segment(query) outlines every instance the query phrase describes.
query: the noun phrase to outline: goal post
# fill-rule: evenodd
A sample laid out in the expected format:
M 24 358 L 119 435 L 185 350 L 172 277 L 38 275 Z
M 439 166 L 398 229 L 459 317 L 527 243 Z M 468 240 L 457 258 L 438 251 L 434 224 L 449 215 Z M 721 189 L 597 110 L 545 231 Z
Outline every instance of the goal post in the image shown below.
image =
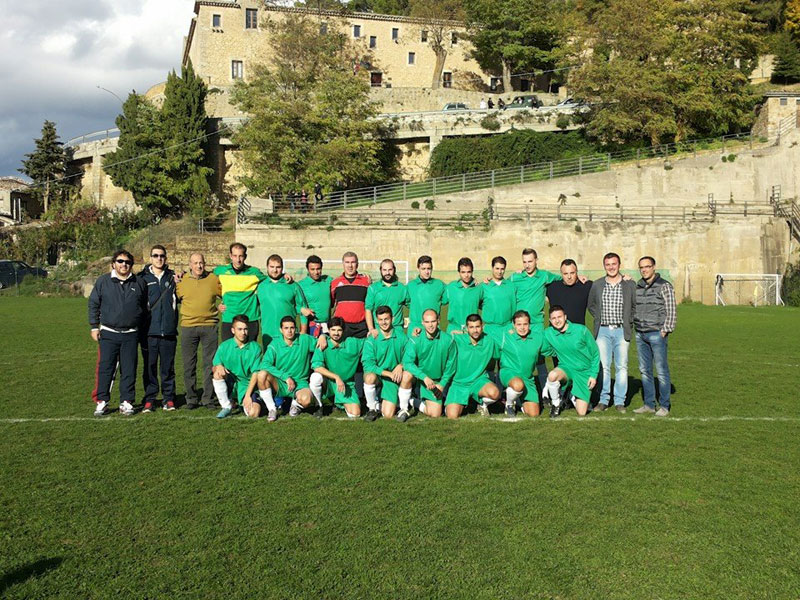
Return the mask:
M 715 277 L 715 304 L 724 306 L 729 305 L 740 305 L 763 306 L 773 305 L 778 306 L 785 305 L 780 295 L 782 275 L 775 274 L 718 273 Z
M 306 258 L 300 259 L 284 259 L 284 270 L 293 276 L 296 281 L 306 276 Z M 380 265 L 383 260 L 363 260 L 359 258 L 359 272 L 365 274 L 370 275 L 373 281 L 379 281 L 381 277 L 380 274 Z M 334 259 L 322 257 L 323 267 L 323 274 L 327 274 L 333 278 L 338 277 L 342 272 L 342 261 L 341 257 Z M 404 260 L 393 260 L 396 268 L 396 274 L 399 281 L 407 284 L 410 276 L 409 269 L 409 262 Z

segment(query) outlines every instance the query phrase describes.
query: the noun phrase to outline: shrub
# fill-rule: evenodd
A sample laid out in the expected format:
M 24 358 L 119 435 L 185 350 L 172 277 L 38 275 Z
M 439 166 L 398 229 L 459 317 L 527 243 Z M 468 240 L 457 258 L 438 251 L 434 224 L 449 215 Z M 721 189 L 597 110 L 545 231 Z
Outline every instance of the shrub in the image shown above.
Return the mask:
M 786 305 L 793 306 L 800 306 L 800 263 L 796 264 L 788 264 L 782 282 L 782 286 L 781 295 Z
M 420 203 L 417 201 L 413 201 L 411 204 L 411 208 L 414 209 L 419 209 L 420 207 Z
M 480 123 L 481 127 L 490 131 L 497 131 L 500 129 L 501 125 L 499 121 L 494 115 L 488 115 L 481 119 Z
M 564 114 L 560 114 L 556 121 L 556 126 L 560 129 L 565 130 L 570 126 L 571 122 L 569 115 Z
M 436 205 L 435 206 L 435 201 L 432 199 L 427 199 L 425 202 L 425 206 L 426 210 L 431 211 L 435 209 Z

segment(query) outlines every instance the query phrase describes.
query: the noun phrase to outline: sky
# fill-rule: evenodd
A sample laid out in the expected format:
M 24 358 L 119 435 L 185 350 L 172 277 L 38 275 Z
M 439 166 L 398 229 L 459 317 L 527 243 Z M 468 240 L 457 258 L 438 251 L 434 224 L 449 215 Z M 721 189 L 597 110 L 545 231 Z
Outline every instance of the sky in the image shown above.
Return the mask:
M 121 102 L 111 94 L 96 87 L 106 88 L 123 99 L 133 90 L 143 93 L 153 85 L 165 81 L 168 71 L 180 68 L 183 37 L 187 34 L 193 13 L 194 0 L 0 0 L 6 22 L 0 33 L 0 176 L 17 175 L 25 154 L 31 152 L 45 120 L 54 121 L 62 141 L 88 133 L 115 127 L 114 121 L 121 109 Z

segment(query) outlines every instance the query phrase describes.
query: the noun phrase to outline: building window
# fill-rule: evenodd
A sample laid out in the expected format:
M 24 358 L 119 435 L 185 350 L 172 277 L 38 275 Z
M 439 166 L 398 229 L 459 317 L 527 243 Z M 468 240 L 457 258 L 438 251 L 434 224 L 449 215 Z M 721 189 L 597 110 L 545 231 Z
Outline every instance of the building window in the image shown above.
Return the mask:
M 788 101 L 788 99 L 784 97 L 785 98 L 780 98 L 780 105 L 783 106 L 787 105 Z
M 421 33 L 421 42 L 423 43 L 427 43 L 428 39 L 428 31 L 426 30 L 422 30 Z
M 258 21 L 258 9 L 246 9 L 245 14 L 245 29 L 257 29 Z
M 458 41 L 458 37 L 456 32 L 451 32 L 451 43 L 452 45 L 456 45 Z
M 408 65 L 414 65 L 416 56 L 414 52 L 409 52 L 408 55 Z
M 239 60 L 233 60 L 231 63 L 231 75 L 232 79 L 243 79 L 243 61 Z
M 391 34 L 391 38 L 393 41 L 397 41 L 399 37 L 399 29 L 397 28 L 392 28 Z
M 353 37 L 356 38 L 360 38 L 361 36 L 361 26 L 359 25 L 354 25 L 353 28 Z
M 319 28 L 320 35 L 326 35 L 328 31 L 328 26 L 327 22 L 322 22 L 320 25 L 320 30 Z
M 452 88 L 452 72 L 443 72 L 442 78 L 442 86 L 445 88 Z
M 221 15 L 219 14 L 213 14 L 212 17 L 212 27 L 215 28 L 220 28 L 221 26 Z
M 490 80 L 490 87 L 491 91 L 496 91 L 502 80 L 501 79 L 496 77 L 492 77 Z
M 370 36 L 369 39 L 369 48 L 376 48 L 377 43 L 377 39 L 376 36 Z
M 370 81 L 371 87 L 381 87 L 382 83 L 382 72 L 370 72 Z

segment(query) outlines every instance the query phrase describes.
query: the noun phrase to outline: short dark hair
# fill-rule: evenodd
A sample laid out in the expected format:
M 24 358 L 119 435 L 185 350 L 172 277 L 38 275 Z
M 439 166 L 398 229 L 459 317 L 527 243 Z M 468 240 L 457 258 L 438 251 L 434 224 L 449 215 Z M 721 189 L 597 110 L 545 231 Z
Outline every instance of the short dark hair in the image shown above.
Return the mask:
M 393 317 L 393 312 L 391 308 L 387 305 L 382 305 L 376 308 L 375 315 L 378 316 L 389 313 L 388 314 Z
M 329 319 L 328 324 L 328 328 L 338 327 L 345 328 L 345 322 L 343 318 L 334 316 Z
M 167 250 L 164 246 L 160 244 L 156 244 L 151 247 L 150 252 L 152 253 L 153 250 L 161 250 L 165 255 L 167 254 Z
M 538 255 L 536 251 L 532 248 L 524 248 L 522 251 L 522 256 L 533 254 L 536 259 L 538 259 Z
M 621 262 L 621 258 L 617 253 L 613 252 L 608 252 L 610 253 L 605 254 L 603 258 L 603 264 L 607 260 L 612 258 L 616 258 L 618 262 L 622 263 Z
M 478 313 L 475 313 L 468 315 L 466 319 L 466 323 L 474 322 L 478 322 L 482 323 L 483 322 L 481 317 Z
M 551 305 L 549 310 L 549 314 L 551 314 L 554 312 L 560 311 L 565 313 L 566 315 L 566 312 L 563 307 L 557 304 L 553 304 L 555 305 Z
M 135 262 L 133 255 L 129 251 L 122 249 L 118 249 L 120 250 L 115 251 L 112 257 L 112 262 L 115 262 L 118 257 L 124 255 L 130 262 Z
M 312 264 L 319 264 L 321 267 L 323 264 L 322 260 L 319 256 L 315 255 L 310 255 L 306 260 L 306 268 L 307 268 Z
M 280 263 L 281 267 L 283 267 L 283 260 L 281 256 L 276 254 L 271 254 L 267 259 L 266 263 L 267 265 L 271 262 L 276 262 Z
M 561 264 L 562 268 L 564 266 L 575 266 L 577 270 L 577 264 L 574 260 L 570 258 L 565 258 L 567 259 L 562 260 Z
M 239 248 L 243 250 L 246 256 L 247 252 L 247 246 L 239 242 L 235 242 L 229 245 L 229 253 L 231 253 L 232 252 L 234 248 Z
M 512 323 L 513 323 L 519 318 L 524 317 L 528 319 L 530 321 L 531 320 L 530 315 L 526 310 L 518 310 L 513 314 L 512 319 Z
M 392 267 L 396 270 L 396 266 L 394 262 L 391 258 L 385 258 L 380 261 L 379 269 L 385 263 L 391 263 Z
M 238 322 L 246 324 L 249 324 L 250 320 L 245 314 L 239 314 L 234 317 L 232 321 L 232 325 Z
M 296 321 L 294 317 L 287 315 L 283 317 L 282 317 L 280 321 L 280 325 L 281 329 L 284 323 L 288 322 L 292 323 L 296 325 Z
M 656 264 L 656 260 L 653 257 L 649 256 L 642 256 L 637 263 L 637 265 L 643 260 L 649 260 L 651 261 L 653 266 L 657 265 Z
M 491 262 L 491 266 L 494 267 L 495 264 L 502 264 L 504 267 L 507 266 L 507 262 L 505 258 L 501 256 L 496 256 L 492 258 Z
M 457 270 L 460 270 L 461 267 L 466 266 L 474 270 L 474 265 L 471 259 L 467 257 L 463 257 L 458 261 L 457 266 Z
M 418 258 L 417 263 L 417 267 L 419 267 L 423 264 L 429 263 L 429 264 L 433 265 L 433 261 L 430 255 L 423 255 Z

